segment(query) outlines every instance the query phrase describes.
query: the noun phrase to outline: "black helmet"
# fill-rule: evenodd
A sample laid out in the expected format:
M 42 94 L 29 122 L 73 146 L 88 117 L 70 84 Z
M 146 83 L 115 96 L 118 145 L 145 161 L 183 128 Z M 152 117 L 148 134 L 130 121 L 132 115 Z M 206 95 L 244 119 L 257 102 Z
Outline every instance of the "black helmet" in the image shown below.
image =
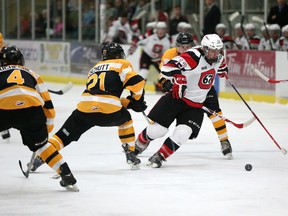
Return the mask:
M 110 42 L 105 42 L 102 47 L 102 52 L 101 50 L 102 55 L 102 59 L 104 60 L 113 59 L 125 59 L 125 54 L 123 48 L 118 43 Z
M 20 50 L 14 46 L 10 47 L 5 47 L 1 50 L 0 55 L 0 66 L 15 65 L 19 65 L 24 66 L 25 63 L 24 58 Z
M 177 37 L 176 42 L 176 46 L 187 45 L 195 46 L 194 41 L 193 43 L 193 38 L 191 33 L 182 33 L 181 31 Z

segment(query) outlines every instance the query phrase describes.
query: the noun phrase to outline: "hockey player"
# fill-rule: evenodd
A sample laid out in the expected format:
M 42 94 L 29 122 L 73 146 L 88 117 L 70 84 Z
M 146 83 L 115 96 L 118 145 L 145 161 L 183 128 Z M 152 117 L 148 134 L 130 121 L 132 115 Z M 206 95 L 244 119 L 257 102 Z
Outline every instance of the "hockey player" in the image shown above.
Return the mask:
M 284 25 L 286 26 L 283 26 L 281 32 L 282 30 L 281 42 L 282 40 L 282 50 L 284 51 L 288 51 L 288 25 Z
M 40 155 L 47 164 L 61 176 L 60 186 L 77 191 L 76 181 L 69 168 L 67 163 L 63 160 L 62 156 L 48 140 L 48 133 L 50 133 L 54 127 L 53 122 L 55 115 L 55 111 L 48 91 L 39 75 L 32 71 L 24 67 L 24 59 L 20 50 L 15 47 L 4 47 L 0 53 L 0 116 L 1 122 L 0 127 L 0 131 L 7 130 L 12 127 L 20 131 L 22 138 L 23 144 L 27 146 L 30 150 Z
M 77 141 L 84 132 L 95 126 L 109 127 L 114 126 L 118 126 L 118 134 L 122 144 L 126 157 L 127 163 L 131 165 L 131 169 L 138 169 L 141 161 L 134 155 L 135 145 L 135 137 L 133 123 L 130 113 L 125 107 L 130 108 L 136 112 L 143 112 L 147 107 L 144 98 L 144 86 L 145 82 L 141 76 L 134 71 L 130 62 L 124 59 L 125 54 L 122 48 L 119 44 L 112 42 L 105 42 L 102 48 L 102 61 L 98 62 L 89 72 L 86 87 L 76 108 L 57 132 L 48 140 L 59 150 L 67 146 L 73 141 Z M 128 101 L 123 107 L 120 100 L 120 97 L 124 89 L 130 90 L 131 95 L 127 97 Z M 33 165 L 33 170 L 36 170 L 41 164 L 40 158 L 35 158 Z
M 247 23 L 244 28 L 246 34 L 248 38 L 247 45 L 244 46 L 248 47 L 251 50 L 258 50 L 260 42 L 260 38 L 257 34 L 256 36 L 256 29 L 254 24 L 252 23 Z
M 7 143 L 9 143 L 10 134 L 9 130 L 4 130 L 6 131 L 1 131 L 0 134 L 1 132 L 1 137 L 5 140 L 6 140 Z M 2 48 L 6 46 L 6 45 L 5 41 L 1 32 L 0 33 L 0 50 L 1 52 Z
M 143 50 L 140 59 L 140 69 L 139 74 L 146 80 L 148 75 L 149 69 L 151 65 L 154 65 L 158 72 L 160 72 L 159 67 L 160 61 L 162 56 L 164 52 L 165 51 L 170 48 L 171 44 L 168 36 L 166 33 L 167 27 L 165 22 L 157 22 L 155 28 L 156 33 L 155 33 L 148 37 L 144 39 L 139 41 L 136 46 L 142 45 L 143 46 Z M 133 49 L 131 53 L 128 53 L 131 55 L 135 49 Z
M 247 44 L 247 42 L 245 38 L 244 34 L 241 28 L 241 23 L 236 23 L 234 27 L 235 37 L 235 39 L 234 40 L 237 45 L 234 44 L 233 49 L 239 49 L 246 50 L 248 49 Z M 243 27 L 244 29 L 244 26 Z
M 216 73 L 223 76 L 228 70 L 225 60 L 222 54 L 223 43 L 217 34 L 209 34 L 204 36 L 201 42 L 201 47 L 189 49 L 188 51 L 175 57 L 162 67 L 161 71 L 162 79 L 162 86 L 168 93 L 161 97 L 152 109 L 148 116 L 154 123 L 148 125 L 139 135 L 136 144 L 140 152 L 146 149 L 149 143 L 153 140 L 164 136 L 168 131 L 170 125 L 176 118 L 176 127 L 172 135 L 167 138 L 161 147 L 153 156 L 149 158 L 149 165 L 157 168 L 161 167 L 163 162 L 170 156 L 183 144 L 190 139 L 196 138 L 202 125 L 204 111 L 202 109 L 203 103 L 211 104 L 205 102 L 208 93 L 213 85 Z M 231 154 L 232 150 L 229 142 L 225 142 L 225 151 L 224 154 Z M 209 107 L 213 109 L 215 107 Z
M 218 135 L 218 137 L 220 141 L 221 146 L 221 150 L 224 156 L 225 156 L 229 159 L 232 159 L 232 150 L 230 142 L 228 139 L 227 129 L 226 124 L 224 120 L 209 113 L 206 113 L 212 122 L 215 130 Z M 161 60 L 161 67 L 168 62 L 168 61 L 182 53 L 186 52 L 186 51 L 194 46 L 193 42 L 192 35 L 188 33 L 180 33 L 177 39 L 177 46 L 176 48 L 172 48 L 166 51 L 163 56 Z M 219 106 L 219 102 L 217 93 L 215 89 L 214 84 L 209 91 L 205 100 L 204 105 L 211 108 L 215 111 L 220 115 L 222 115 L 222 111 Z M 137 142 L 136 140 L 136 144 L 137 154 L 139 149 L 137 146 Z M 159 82 L 159 85 L 161 85 L 161 82 Z

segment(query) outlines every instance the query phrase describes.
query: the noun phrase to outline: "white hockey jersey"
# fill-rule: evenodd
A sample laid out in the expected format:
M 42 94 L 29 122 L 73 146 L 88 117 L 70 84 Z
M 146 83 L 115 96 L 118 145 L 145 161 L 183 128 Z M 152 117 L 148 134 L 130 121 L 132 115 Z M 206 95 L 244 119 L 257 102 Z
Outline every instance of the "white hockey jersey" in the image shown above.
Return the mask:
M 150 56 L 153 62 L 160 62 L 161 58 L 165 51 L 169 49 L 171 46 L 170 41 L 168 35 L 167 35 L 160 39 L 156 33 L 154 33 L 148 37 L 138 42 L 138 45 L 142 45 L 143 47 L 143 51 L 149 56 Z
M 166 64 L 161 68 L 161 76 L 167 79 L 172 79 L 174 74 L 181 74 L 186 76 L 187 82 L 187 87 L 186 92 L 182 100 L 188 104 L 194 107 L 202 107 L 202 104 L 205 100 L 208 92 L 214 83 L 215 76 L 217 72 L 222 73 L 225 71 L 228 72 L 227 64 L 223 56 L 216 62 L 211 64 L 207 62 L 205 58 L 199 49 L 192 48 L 185 53 L 179 55 L 175 57 Z

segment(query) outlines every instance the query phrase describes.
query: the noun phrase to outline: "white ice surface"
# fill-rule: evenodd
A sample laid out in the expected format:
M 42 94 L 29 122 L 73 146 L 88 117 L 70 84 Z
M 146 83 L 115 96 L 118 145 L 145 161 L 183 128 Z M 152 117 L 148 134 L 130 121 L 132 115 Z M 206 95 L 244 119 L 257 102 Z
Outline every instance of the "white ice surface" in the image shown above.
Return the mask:
M 287 156 L 282 153 L 257 121 L 246 128 L 240 130 L 227 123 L 230 143 L 232 143 L 234 160 L 225 160 L 220 150 L 220 145 L 215 132 L 209 119 L 205 117 L 201 131 L 197 139 L 187 142 L 158 169 L 146 167 L 147 160 L 160 146 L 173 129 L 163 138 L 153 141 L 147 150 L 140 158 L 142 162 L 140 170 L 132 171 L 126 163 L 117 133 L 117 127 L 94 127 L 83 135 L 77 143 L 73 143 L 61 151 L 78 181 L 79 193 L 65 191 L 59 184 L 59 180 L 50 179 L 55 174 L 48 166 L 44 165 L 35 173 L 31 173 L 28 179 L 23 176 L 18 165 L 18 160 L 22 161 L 25 167 L 31 156 L 31 152 L 21 144 L 20 133 L 12 128 L 10 143 L 6 143 L 0 138 L 0 216 L 20 215 L 87 216 L 193 216 L 286 216 L 288 208 L 288 175 Z M 288 114 L 288 106 L 273 104 L 248 102 L 250 106 L 281 147 L 288 149 L 288 136 L 287 132 Z M 84 87 L 75 86 L 63 96 L 52 95 L 57 114 L 53 134 L 57 131 L 75 107 Z M 244 122 L 253 116 L 242 101 L 226 100 L 220 99 L 223 115 L 236 122 Z M 132 113 L 136 135 L 144 129 L 147 123 L 141 113 Z M 147 93 L 146 98 L 149 107 L 146 113 L 151 109 L 160 96 Z M 64 85 L 48 83 L 49 88 L 58 90 Z M 243 167 L 248 163 L 252 164 L 253 170 L 248 173 Z

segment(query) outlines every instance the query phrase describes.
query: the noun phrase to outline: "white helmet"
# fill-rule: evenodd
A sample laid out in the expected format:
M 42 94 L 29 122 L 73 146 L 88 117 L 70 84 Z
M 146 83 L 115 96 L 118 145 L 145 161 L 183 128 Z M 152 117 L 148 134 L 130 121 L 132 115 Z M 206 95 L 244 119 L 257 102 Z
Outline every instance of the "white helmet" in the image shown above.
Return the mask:
M 205 57 L 206 61 L 207 61 L 210 63 L 218 62 L 222 55 L 221 52 L 223 47 L 223 43 L 219 36 L 216 34 L 208 34 L 204 36 L 201 41 L 201 45 L 204 52 Z M 219 52 L 218 56 L 217 57 L 212 59 L 208 57 L 209 55 L 209 50 L 218 50 Z
M 252 23 L 247 23 L 245 26 L 245 30 L 255 30 L 255 25 Z
M 267 25 L 267 23 L 265 28 L 265 25 L 261 26 L 261 32 L 266 32 L 266 27 L 268 31 L 269 29 L 270 31 L 270 25 Z
M 234 27 L 234 29 L 241 29 L 241 23 L 236 23 Z M 244 26 L 243 25 L 243 27 L 244 27 Z
M 286 25 L 282 27 L 282 33 L 284 33 L 288 32 L 288 25 Z
M 215 49 L 213 50 L 217 49 L 219 50 L 223 48 L 223 43 L 219 36 L 216 34 L 208 34 L 204 36 L 201 41 L 201 45 L 205 48 L 206 47 L 209 49 Z
M 281 29 L 279 25 L 277 24 L 271 24 L 269 30 L 272 31 L 280 32 Z
M 224 25 L 226 24 L 220 23 L 216 25 L 215 30 L 217 31 L 219 29 L 225 29 L 226 31 L 226 26 Z
M 166 29 L 167 27 L 166 23 L 164 22 L 157 22 L 155 27 L 158 29 Z

